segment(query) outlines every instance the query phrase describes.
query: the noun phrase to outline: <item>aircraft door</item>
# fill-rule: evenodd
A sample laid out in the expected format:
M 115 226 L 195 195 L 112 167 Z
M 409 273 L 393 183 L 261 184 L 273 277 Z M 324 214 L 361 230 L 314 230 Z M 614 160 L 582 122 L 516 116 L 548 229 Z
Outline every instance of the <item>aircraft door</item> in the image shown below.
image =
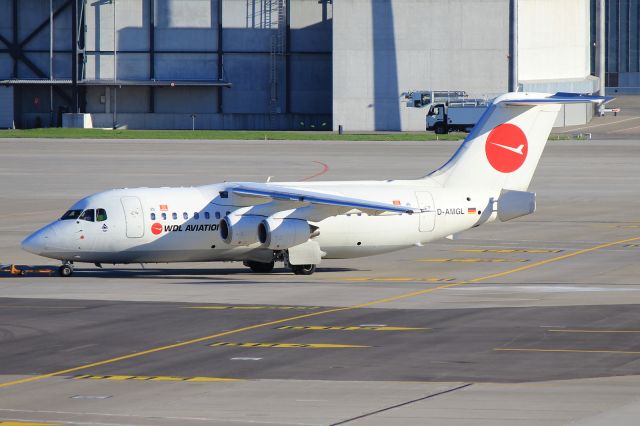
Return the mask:
M 141 202 L 138 197 L 132 196 L 127 196 L 125 197 L 121 197 L 121 203 L 124 210 L 126 225 L 126 235 L 130 238 L 141 238 L 144 234 L 144 217 Z
M 416 192 L 416 197 L 420 208 L 428 211 L 419 214 L 419 232 L 428 232 L 433 231 L 435 224 L 435 204 L 431 193 L 425 191 Z

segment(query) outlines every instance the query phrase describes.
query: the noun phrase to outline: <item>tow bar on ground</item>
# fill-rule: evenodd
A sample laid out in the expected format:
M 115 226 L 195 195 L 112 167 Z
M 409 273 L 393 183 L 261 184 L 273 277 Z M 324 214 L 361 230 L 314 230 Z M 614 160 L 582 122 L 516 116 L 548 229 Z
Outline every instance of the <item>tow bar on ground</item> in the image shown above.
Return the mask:
M 19 265 L 12 264 L 8 265 L 0 265 L 0 277 L 6 274 L 11 275 L 15 275 L 24 276 L 28 274 L 46 274 L 50 276 L 56 274 L 58 268 L 52 267 L 37 267 L 25 265 Z

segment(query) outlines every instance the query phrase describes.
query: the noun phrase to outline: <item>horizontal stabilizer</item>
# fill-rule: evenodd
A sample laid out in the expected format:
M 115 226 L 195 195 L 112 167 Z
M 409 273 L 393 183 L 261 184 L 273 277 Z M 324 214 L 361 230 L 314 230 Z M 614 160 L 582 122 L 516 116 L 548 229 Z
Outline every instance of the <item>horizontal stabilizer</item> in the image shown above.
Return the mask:
M 601 103 L 606 103 L 614 99 L 613 97 L 606 97 L 581 94 L 559 92 L 553 95 L 545 97 L 538 97 L 514 99 L 506 99 L 498 102 L 506 105 L 519 106 L 517 105 L 526 106 L 533 106 L 543 104 L 567 104 L 590 103 L 600 104 Z

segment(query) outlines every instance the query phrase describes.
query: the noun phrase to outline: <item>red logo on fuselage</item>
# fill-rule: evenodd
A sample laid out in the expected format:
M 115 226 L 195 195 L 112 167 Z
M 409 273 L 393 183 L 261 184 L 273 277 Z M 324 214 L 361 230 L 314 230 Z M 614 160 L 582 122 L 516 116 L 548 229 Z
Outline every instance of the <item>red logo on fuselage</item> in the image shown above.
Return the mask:
M 496 170 L 503 173 L 510 173 L 519 169 L 525 161 L 528 151 L 528 141 L 523 131 L 518 127 L 512 124 L 501 124 L 493 129 L 487 138 L 485 145 L 485 152 L 488 160 L 492 167 Z
M 155 235 L 162 233 L 162 228 L 163 230 L 162 224 L 158 223 L 154 223 L 151 227 L 151 232 Z

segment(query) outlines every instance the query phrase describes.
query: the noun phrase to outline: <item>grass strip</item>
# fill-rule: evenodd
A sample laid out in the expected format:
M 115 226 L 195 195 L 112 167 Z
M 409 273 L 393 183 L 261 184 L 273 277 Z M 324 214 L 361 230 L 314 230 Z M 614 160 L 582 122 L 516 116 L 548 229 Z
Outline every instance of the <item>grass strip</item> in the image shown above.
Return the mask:
M 445 135 L 436 135 L 431 133 L 409 132 L 369 133 L 350 133 L 341 135 L 331 132 L 264 131 L 198 130 L 115 130 L 93 129 L 57 128 L 40 128 L 38 129 L 10 130 L 0 130 L 0 138 L 35 138 L 78 139 L 148 139 L 223 140 L 311 140 L 352 141 L 420 141 L 451 140 L 456 141 L 464 139 L 466 133 L 453 133 Z

